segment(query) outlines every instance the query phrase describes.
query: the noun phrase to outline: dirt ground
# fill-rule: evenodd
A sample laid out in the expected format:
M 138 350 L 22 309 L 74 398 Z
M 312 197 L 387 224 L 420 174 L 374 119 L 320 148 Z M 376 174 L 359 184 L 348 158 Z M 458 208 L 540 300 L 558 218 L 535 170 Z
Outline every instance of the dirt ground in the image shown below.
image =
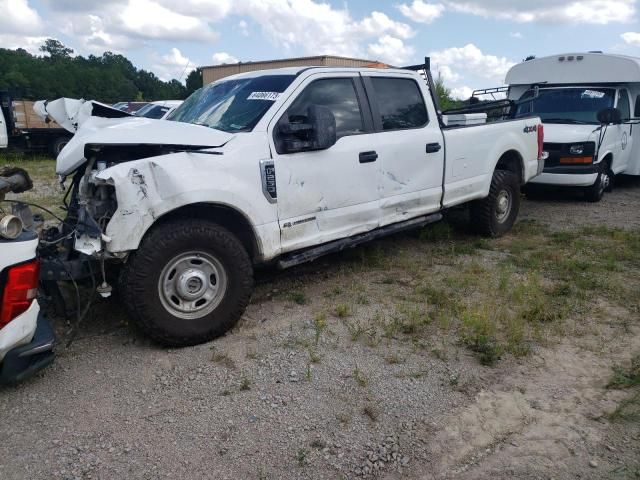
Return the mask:
M 571 326 L 553 340 L 536 342 L 526 356 L 505 355 L 493 366 L 485 366 L 459 341 L 456 329 L 433 328 L 429 336 L 372 334 L 374 320 L 401 301 L 416 272 L 392 270 L 354 265 L 362 249 L 282 272 L 260 271 L 253 301 L 238 326 L 226 336 L 203 346 L 175 350 L 158 347 L 129 327 L 118 298 L 98 303 L 69 349 L 62 345 L 55 364 L 32 380 L 0 391 L 0 479 L 68 479 L 81 478 L 342 479 L 361 478 L 412 479 L 569 479 L 640 478 L 640 425 L 637 420 L 613 421 L 610 415 L 630 394 L 625 390 L 606 389 L 615 365 L 626 365 L 640 350 L 640 322 L 637 299 L 616 302 L 600 299 L 571 315 Z M 572 193 L 550 193 L 547 200 L 523 202 L 521 220 L 560 231 L 600 225 L 640 231 L 640 180 L 621 179 L 615 191 L 598 204 L 588 204 Z M 430 247 L 409 234 L 379 241 L 383 251 L 428 256 Z M 488 246 L 465 255 L 465 262 L 489 262 L 501 252 Z M 446 265 L 438 263 L 419 273 L 437 281 Z M 68 324 L 58 318 L 55 325 L 62 341 L 68 338 Z M 638 271 L 617 272 L 630 282 L 638 282 Z

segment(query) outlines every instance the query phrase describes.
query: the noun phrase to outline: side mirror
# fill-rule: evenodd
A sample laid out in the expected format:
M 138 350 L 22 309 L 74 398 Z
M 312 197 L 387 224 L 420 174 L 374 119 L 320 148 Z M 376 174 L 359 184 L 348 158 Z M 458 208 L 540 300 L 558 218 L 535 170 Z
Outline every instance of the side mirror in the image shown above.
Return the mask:
M 282 136 L 282 144 L 284 153 L 290 153 L 328 149 L 335 144 L 337 140 L 336 131 L 336 123 L 334 115 L 328 107 L 317 105 L 311 105 L 307 110 L 307 116 L 289 116 L 287 121 L 285 121 L 279 125 L 279 131 Z
M 601 110 L 597 114 L 597 118 L 598 122 L 602 125 L 616 124 L 622 124 L 622 118 L 621 111 L 616 108 L 606 108 Z

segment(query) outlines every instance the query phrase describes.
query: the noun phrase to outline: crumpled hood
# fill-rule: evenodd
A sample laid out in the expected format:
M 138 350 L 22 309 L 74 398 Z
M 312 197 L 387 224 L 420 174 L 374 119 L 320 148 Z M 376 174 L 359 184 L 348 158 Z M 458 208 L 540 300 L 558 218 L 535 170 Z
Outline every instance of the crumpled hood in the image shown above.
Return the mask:
M 549 123 L 544 125 L 544 142 L 549 143 L 561 143 L 565 144 L 570 143 L 577 143 L 597 140 L 597 132 L 594 132 L 598 125 L 583 125 L 561 124 Z
M 56 173 L 65 176 L 71 173 L 85 162 L 84 153 L 86 144 L 137 145 L 145 144 L 158 145 L 174 145 L 220 147 L 233 138 L 232 134 L 198 125 L 171 121 L 150 119 L 141 117 L 113 118 L 91 117 L 82 124 L 74 136 L 60 153 L 57 158 Z

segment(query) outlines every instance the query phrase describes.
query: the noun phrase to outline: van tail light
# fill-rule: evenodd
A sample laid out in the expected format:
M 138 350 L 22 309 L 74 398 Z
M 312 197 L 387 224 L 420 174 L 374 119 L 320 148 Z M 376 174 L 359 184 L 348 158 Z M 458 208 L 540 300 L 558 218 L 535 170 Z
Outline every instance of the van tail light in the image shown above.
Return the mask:
M 543 158 L 544 142 L 544 126 L 540 123 L 537 128 L 538 153 L 538 160 L 541 160 Z
M 37 295 L 39 280 L 40 263 L 37 259 L 29 262 L 12 267 L 8 270 L 2 298 L 2 303 L 0 307 L 0 329 L 21 314 L 28 310 Z

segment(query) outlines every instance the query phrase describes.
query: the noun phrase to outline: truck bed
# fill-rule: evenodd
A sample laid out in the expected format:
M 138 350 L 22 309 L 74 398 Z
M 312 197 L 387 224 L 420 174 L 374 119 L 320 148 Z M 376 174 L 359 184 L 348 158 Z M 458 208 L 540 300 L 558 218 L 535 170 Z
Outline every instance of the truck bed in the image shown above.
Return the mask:
M 61 129 L 62 127 L 54 121 L 47 122 L 42 120 L 34 111 L 33 108 L 34 102 L 26 100 L 12 100 L 14 123 L 15 129 L 20 130 L 43 129 Z

